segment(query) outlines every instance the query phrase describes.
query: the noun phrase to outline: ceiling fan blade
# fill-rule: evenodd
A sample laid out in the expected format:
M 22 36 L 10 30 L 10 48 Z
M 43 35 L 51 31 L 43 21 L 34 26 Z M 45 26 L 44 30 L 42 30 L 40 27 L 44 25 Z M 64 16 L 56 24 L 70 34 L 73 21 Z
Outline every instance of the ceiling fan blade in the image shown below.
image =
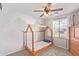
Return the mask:
M 43 12 L 43 10 L 34 10 L 34 12 Z
M 41 17 L 45 14 L 44 13 L 39 16 Z
M 2 10 L 2 4 L 0 2 L 0 10 Z
M 64 8 L 60 8 L 51 10 L 52 11 L 62 11 L 63 9 Z

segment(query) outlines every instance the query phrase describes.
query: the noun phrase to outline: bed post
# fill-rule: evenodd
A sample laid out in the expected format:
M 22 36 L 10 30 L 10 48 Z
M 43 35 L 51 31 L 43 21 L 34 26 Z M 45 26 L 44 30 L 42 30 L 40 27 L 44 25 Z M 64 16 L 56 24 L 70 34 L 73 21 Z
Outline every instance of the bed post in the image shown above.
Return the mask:
M 27 45 L 27 33 L 30 26 L 30 23 L 27 27 L 26 31 L 24 32 L 26 35 L 26 43 L 25 41 L 26 45 L 26 48 L 28 48 Z
M 51 37 L 52 43 L 53 45 L 53 36 L 52 38 L 53 32 L 51 28 L 48 27 L 50 26 L 47 26 L 45 30 L 45 32 L 48 28 L 51 32 Z
M 53 32 L 51 28 L 51 33 L 52 45 L 53 43 Z
M 34 48 L 34 32 L 32 32 L 32 55 L 35 55 Z
M 32 29 L 30 24 L 29 23 L 25 32 L 26 34 L 26 47 L 28 50 L 27 43 L 27 34 L 29 27 L 32 33 L 32 44 L 31 42 L 32 45 L 31 49 L 32 47 L 32 51 L 29 51 L 33 54 L 31 55 L 35 55 L 34 46 L 34 33 Z
M 32 29 L 30 23 L 29 26 L 32 33 L 32 55 L 35 55 L 34 46 L 34 33 Z

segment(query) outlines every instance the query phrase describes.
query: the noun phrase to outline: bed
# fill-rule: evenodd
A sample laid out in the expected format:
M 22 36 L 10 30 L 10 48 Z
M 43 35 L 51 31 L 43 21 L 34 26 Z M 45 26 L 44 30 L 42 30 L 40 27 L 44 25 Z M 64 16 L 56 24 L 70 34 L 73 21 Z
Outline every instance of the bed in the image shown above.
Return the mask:
M 52 30 L 47 26 L 42 27 L 44 26 L 41 27 L 36 27 L 34 26 L 33 28 L 33 26 L 29 24 L 25 32 L 24 33 L 24 39 L 23 44 L 26 49 L 33 55 L 35 55 L 38 51 L 42 51 L 46 49 L 51 46 L 53 42 L 52 39 Z M 35 29 L 35 30 L 34 31 L 34 29 Z

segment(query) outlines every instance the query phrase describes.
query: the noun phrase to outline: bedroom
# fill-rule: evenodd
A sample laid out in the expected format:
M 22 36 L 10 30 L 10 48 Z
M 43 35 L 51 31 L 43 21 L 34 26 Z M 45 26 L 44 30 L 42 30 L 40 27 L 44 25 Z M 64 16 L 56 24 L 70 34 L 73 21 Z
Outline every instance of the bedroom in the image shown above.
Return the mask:
M 38 55 L 42 56 L 40 55 L 51 56 L 66 56 L 79 55 L 79 51 L 78 49 L 79 45 L 74 43 L 72 47 L 71 44 L 72 46 L 72 40 L 70 43 L 70 39 L 73 39 L 69 37 L 72 35 L 69 33 L 75 33 L 74 36 L 75 39 L 79 39 L 78 38 L 78 35 L 75 35 L 79 33 L 78 30 L 79 22 L 78 18 L 79 14 L 79 3 L 51 3 L 52 7 L 50 8 L 54 10 L 51 12 L 50 13 L 52 14 L 47 15 L 45 14 L 42 16 L 43 13 L 44 12 L 48 12 L 45 10 L 45 6 L 47 6 L 47 3 L 1 3 L 0 8 L 1 9 L 0 12 L 0 55 L 3 56 L 7 55 L 10 56 L 26 56 L 30 55 L 31 57 L 31 54 L 26 50 L 24 46 L 26 46 L 26 43 L 23 43 L 27 41 L 25 40 L 24 40 L 26 36 L 30 37 L 31 40 L 29 42 L 33 39 L 31 38 L 34 37 L 35 40 L 40 42 L 39 40 L 45 41 L 48 42 L 48 41 L 53 42 L 52 45 L 52 46 L 42 49 L 45 51 L 41 51 L 36 54 L 38 57 Z M 29 26 L 29 32 L 35 33 L 34 36 L 30 35 L 30 34 L 24 36 L 23 34 L 24 32 L 26 33 L 28 26 Z M 49 31 L 45 33 L 45 30 L 48 28 L 52 29 L 50 30 Z M 43 46 L 44 43 L 41 44 L 43 45 L 39 44 L 38 44 L 36 48 L 38 47 L 39 49 L 39 46 Z M 31 43 L 27 45 L 31 45 L 30 44 L 32 45 L 31 48 L 32 48 L 34 44 Z M 78 47 L 75 47 L 77 49 L 73 49 L 75 44 Z M 41 11 L 37 12 L 39 10 L 43 10 L 43 12 L 42 12 Z M 58 11 L 54 11 L 55 8 Z M 74 30 L 73 28 L 78 28 Z M 76 51 L 78 52 L 74 52 L 74 50 Z M 72 32 L 69 31 L 73 30 L 72 31 Z M 57 9 L 60 8 L 59 10 Z M 46 39 L 51 39 L 49 40 Z M 79 41 L 77 42 L 78 43 L 79 43 Z M 71 49 L 70 51 L 68 50 Z M 48 11 L 49 13 L 49 9 Z M 33 27 L 34 25 L 34 29 Z M 46 33 L 46 37 L 45 35 Z M 77 38 L 75 38 L 76 36 Z M 35 11 L 36 10 L 36 13 Z M 30 24 L 30 27 L 29 25 Z

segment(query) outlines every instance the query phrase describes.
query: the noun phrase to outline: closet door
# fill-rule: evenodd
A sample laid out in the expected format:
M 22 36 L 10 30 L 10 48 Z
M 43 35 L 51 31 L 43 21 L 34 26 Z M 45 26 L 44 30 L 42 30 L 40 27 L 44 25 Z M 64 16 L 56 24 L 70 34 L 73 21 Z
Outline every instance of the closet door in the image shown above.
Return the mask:
M 65 49 L 68 49 L 68 44 L 67 44 L 68 42 L 67 38 L 68 40 L 68 19 L 66 18 L 62 18 L 64 19 L 60 19 L 53 21 L 53 41 L 55 46 L 61 47 Z
M 53 41 L 54 45 L 60 47 L 61 45 L 60 41 L 61 42 L 59 35 L 60 35 L 59 30 L 59 20 L 55 20 L 54 22 L 53 20 Z
M 53 21 L 53 38 L 56 39 L 54 38 L 59 38 L 59 20 L 55 20 L 57 21 Z
M 67 40 L 68 42 L 68 20 L 66 19 L 60 19 L 60 31 L 59 29 L 60 37 L 60 41 L 61 47 L 66 48 L 64 49 L 68 49 L 67 42 L 68 44 Z

